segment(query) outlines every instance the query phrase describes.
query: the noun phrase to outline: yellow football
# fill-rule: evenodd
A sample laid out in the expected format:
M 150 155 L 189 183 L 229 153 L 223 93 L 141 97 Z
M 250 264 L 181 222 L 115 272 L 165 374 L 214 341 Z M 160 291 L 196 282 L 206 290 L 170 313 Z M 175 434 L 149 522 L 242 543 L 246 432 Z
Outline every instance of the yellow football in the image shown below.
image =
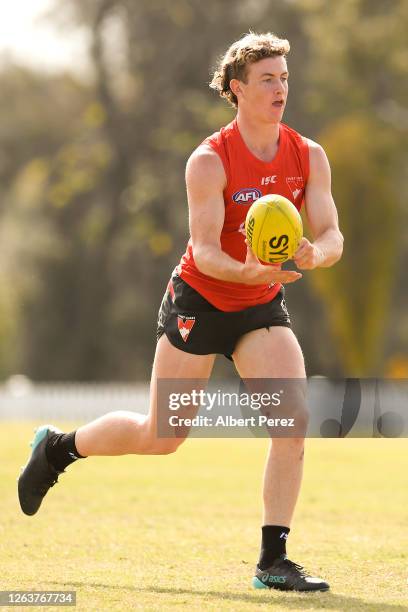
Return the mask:
M 303 226 L 301 216 L 293 203 L 283 196 L 275 194 L 269 194 L 260 198 L 253 203 L 247 213 L 245 225 L 245 229 L 248 243 L 258 259 L 265 263 L 281 263 L 292 258 L 298 247 L 303 234 Z

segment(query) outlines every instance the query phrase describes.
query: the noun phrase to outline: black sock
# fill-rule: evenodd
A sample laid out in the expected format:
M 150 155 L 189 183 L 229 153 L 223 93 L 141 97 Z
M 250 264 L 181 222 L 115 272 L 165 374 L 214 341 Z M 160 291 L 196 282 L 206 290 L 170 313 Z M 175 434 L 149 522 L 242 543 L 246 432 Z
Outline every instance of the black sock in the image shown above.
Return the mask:
M 76 449 L 75 442 L 75 436 L 76 430 L 67 434 L 56 434 L 51 436 L 46 447 L 46 455 L 49 462 L 57 471 L 62 471 L 69 465 L 78 459 L 83 458 Z
M 267 569 L 277 558 L 286 553 L 286 540 L 290 531 L 290 528 L 284 526 L 270 525 L 266 525 L 262 527 L 262 541 L 260 557 L 258 563 L 261 570 Z

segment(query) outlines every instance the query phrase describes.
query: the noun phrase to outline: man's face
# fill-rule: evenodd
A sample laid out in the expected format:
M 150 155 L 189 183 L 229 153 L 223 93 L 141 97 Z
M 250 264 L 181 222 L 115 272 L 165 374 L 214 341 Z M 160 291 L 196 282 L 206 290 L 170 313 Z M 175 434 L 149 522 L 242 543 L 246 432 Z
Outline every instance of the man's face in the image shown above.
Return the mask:
M 288 74 L 286 60 L 283 56 L 275 56 L 277 57 L 266 58 L 252 64 L 247 67 L 247 82 L 237 81 L 239 88 L 237 95 L 238 99 L 239 108 L 260 120 L 269 123 L 277 123 L 281 121 L 285 107 L 288 93 Z

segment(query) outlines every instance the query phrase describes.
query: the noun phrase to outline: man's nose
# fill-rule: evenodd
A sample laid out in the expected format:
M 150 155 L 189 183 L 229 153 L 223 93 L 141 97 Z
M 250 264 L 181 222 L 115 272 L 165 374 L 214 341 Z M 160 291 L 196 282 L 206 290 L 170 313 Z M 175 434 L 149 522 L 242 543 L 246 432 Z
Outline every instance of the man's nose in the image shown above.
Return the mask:
M 285 90 L 284 89 L 284 85 L 283 83 L 279 78 L 276 83 L 275 90 L 276 93 L 283 94 Z

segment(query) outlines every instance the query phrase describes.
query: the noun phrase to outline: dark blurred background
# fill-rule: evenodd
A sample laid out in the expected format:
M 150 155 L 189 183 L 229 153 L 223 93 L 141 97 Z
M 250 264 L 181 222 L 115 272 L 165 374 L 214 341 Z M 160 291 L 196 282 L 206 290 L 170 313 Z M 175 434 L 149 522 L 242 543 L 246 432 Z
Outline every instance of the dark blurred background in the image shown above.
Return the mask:
M 183 168 L 189 155 L 204 138 L 232 119 L 234 112 L 208 88 L 211 69 L 229 44 L 249 30 L 271 31 L 290 40 L 290 95 L 284 122 L 324 146 L 332 166 L 333 190 L 345 239 L 344 259 L 332 269 L 305 273 L 301 282 L 287 288 L 287 299 L 306 358 L 308 373 L 335 376 L 408 376 L 408 290 L 406 266 L 408 252 L 407 173 L 408 93 L 408 2 L 404 0 L 275 0 L 172 0 L 60 0 L 47 18 L 56 24 L 62 40 L 79 29 L 88 35 L 88 77 L 80 76 L 75 68 L 51 73 L 3 60 L 0 75 L 0 231 L 1 235 L 0 286 L 0 379 L 21 373 L 36 381 L 143 381 L 149 378 L 155 345 L 156 315 L 169 275 L 183 253 L 189 232 Z M 220 358 L 217 368 L 223 376 L 232 375 L 232 366 Z

